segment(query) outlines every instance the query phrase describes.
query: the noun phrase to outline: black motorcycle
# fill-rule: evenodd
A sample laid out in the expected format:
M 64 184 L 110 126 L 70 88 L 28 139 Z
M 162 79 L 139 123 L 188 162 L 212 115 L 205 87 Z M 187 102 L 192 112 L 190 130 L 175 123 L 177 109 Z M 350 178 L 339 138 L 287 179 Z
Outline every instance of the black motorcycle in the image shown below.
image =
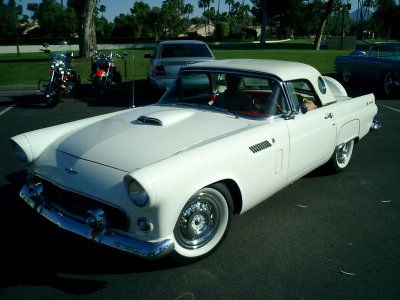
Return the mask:
M 125 58 L 128 54 L 125 52 L 121 55 L 111 50 L 109 54 L 105 54 L 98 50 L 92 49 L 93 54 L 91 57 L 91 75 L 89 80 L 92 81 L 92 86 L 95 93 L 100 96 L 104 95 L 104 93 L 112 87 L 113 83 L 119 84 L 122 80 L 121 74 L 118 68 L 114 62 L 114 58 L 120 58 L 124 60 L 125 72 L 126 74 L 126 62 Z
M 53 107 L 57 105 L 63 95 L 64 96 L 75 95 L 80 84 L 80 74 L 73 70 L 72 64 L 73 52 L 68 50 L 69 47 L 67 43 L 62 43 L 62 45 L 58 45 L 54 47 L 57 50 L 52 52 L 51 56 L 50 69 L 48 70 L 49 76 L 48 80 L 39 80 L 39 88 L 45 95 L 45 102 L 48 107 Z M 45 48 L 40 50 L 46 53 L 50 53 L 49 44 L 45 43 L 41 46 Z

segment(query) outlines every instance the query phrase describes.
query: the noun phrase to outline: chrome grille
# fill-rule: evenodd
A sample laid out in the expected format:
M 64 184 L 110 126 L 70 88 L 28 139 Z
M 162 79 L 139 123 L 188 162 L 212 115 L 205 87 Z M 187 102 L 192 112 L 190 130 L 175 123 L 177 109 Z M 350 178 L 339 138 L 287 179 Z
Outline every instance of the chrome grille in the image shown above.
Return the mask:
M 62 189 L 51 183 L 40 178 L 39 181 L 43 183 L 43 194 L 50 205 L 62 213 L 84 223 L 88 215 L 88 211 L 100 208 L 104 211 L 106 219 L 109 225 L 109 227 L 124 230 L 128 230 L 130 223 L 130 219 L 122 210 L 104 203 L 99 202 L 91 198 Z

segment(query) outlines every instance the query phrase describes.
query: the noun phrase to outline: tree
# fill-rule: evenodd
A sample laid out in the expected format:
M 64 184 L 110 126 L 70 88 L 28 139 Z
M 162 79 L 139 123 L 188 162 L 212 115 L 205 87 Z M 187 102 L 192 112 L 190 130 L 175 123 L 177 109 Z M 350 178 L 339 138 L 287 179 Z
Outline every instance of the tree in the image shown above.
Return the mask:
M 223 41 L 229 34 L 229 26 L 227 22 L 220 22 L 216 24 L 215 33 L 216 37 Z
M 78 36 L 79 34 L 79 49 L 80 57 L 86 58 L 90 57 L 91 52 L 91 48 L 97 48 L 96 32 L 94 18 L 94 14 L 97 0 L 69 0 L 68 2 L 69 6 L 73 7 L 77 12 L 77 14 L 79 29 Z
M 39 8 L 39 4 L 35 3 L 28 3 L 27 6 L 27 10 L 31 12 L 31 18 L 32 20 L 37 19 L 37 15 Z
M 183 11 L 184 14 L 187 14 L 187 18 L 190 19 L 190 15 L 193 14 L 194 10 L 194 6 L 191 4 L 185 4 Z
M 104 5 L 100 5 L 99 10 L 102 14 L 102 17 L 104 17 L 104 12 L 106 12 L 106 6 Z
M 320 48 L 322 37 L 327 20 L 331 13 L 333 12 L 334 8 L 334 1 L 336 0 L 327 0 L 329 1 L 325 3 L 325 7 L 321 15 L 321 16 L 317 30 L 316 36 L 314 42 L 313 49 L 315 50 L 319 50 Z
M 133 8 L 130 9 L 131 12 L 133 16 L 134 33 L 133 34 L 134 37 L 137 38 L 143 37 L 146 34 L 148 34 L 148 29 L 152 26 L 148 17 L 151 9 L 149 5 L 142 1 L 138 1 L 140 2 L 135 2 Z
M 375 28 L 378 32 L 378 34 L 384 36 L 386 40 L 390 40 L 391 36 L 395 36 L 399 34 L 400 28 L 398 23 L 400 12 L 400 6 L 396 5 L 395 0 L 377 0 L 373 3 L 376 9 L 371 19 L 371 21 L 375 24 Z

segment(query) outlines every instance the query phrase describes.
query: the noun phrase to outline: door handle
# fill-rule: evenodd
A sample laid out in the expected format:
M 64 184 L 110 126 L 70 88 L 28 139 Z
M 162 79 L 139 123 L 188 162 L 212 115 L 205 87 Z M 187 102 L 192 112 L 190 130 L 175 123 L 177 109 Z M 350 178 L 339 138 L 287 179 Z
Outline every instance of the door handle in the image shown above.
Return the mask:
M 331 113 L 330 113 L 326 115 L 325 118 L 326 119 L 333 118 L 333 114 Z

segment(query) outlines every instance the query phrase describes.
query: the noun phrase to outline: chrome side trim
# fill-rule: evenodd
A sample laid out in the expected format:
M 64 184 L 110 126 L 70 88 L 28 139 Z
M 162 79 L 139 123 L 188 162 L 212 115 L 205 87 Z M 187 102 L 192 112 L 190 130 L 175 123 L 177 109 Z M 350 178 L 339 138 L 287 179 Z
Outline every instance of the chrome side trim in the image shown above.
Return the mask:
M 158 259 L 171 253 L 174 248 L 174 243 L 172 239 L 166 239 L 156 243 L 143 241 L 129 237 L 113 232 L 108 228 L 107 223 L 103 216 L 100 209 L 96 211 L 88 211 L 88 219 L 85 224 L 62 214 L 50 205 L 45 199 L 42 194 L 43 188 L 39 182 L 35 184 L 28 184 L 24 185 L 20 192 L 20 197 L 30 206 L 40 214 L 59 227 L 96 242 L 116 249 L 122 251 L 127 252 L 133 255 L 148 259 Z

